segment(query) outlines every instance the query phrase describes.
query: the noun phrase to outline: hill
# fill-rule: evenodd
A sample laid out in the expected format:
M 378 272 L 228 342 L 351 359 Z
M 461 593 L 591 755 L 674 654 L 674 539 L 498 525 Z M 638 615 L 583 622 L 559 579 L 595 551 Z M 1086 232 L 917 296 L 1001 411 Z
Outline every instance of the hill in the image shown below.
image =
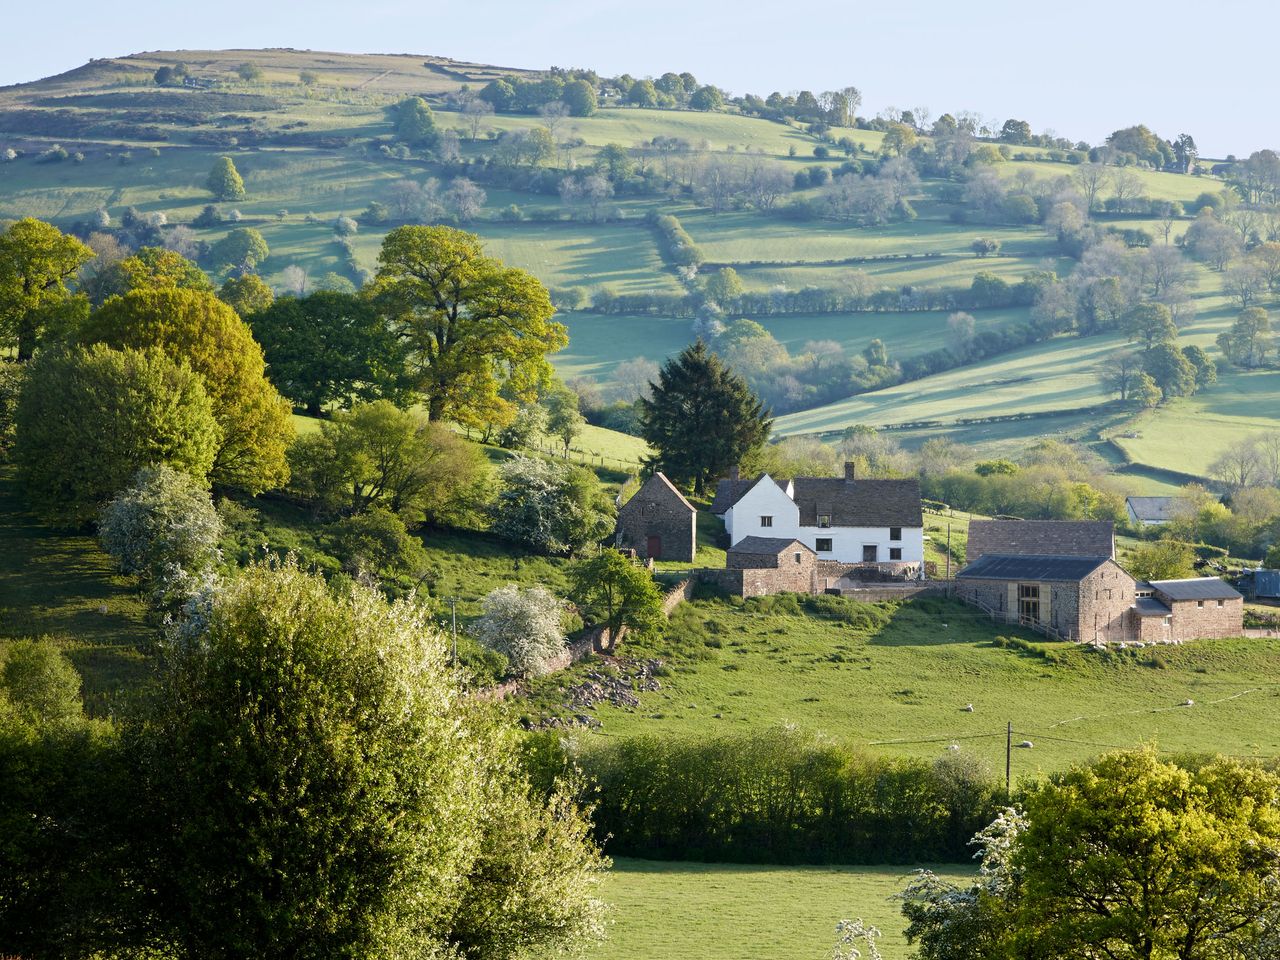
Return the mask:
M 1075 267 L 1041 226 L 959 217 L 956 182 L 928 174 L 906 192 L 912 215 L 879 223 L 793 217 L 789 211 L 824 194 L 812 181 L 874 159 L 884 145 L 883 129 L 817 127 L 738 113 L 638 108 L 607 98 L 593 115 L 556 119 L 552 157 L 495 171 L 495 157 L 510 134 L 549 128 L 543 116 L 504 112 L 475 116 L 462 110 L 466 96 L 495 79 L 537 81 L 547 73 L 422 56 L 342 54 L 282 49 L 151 52 L 92 62 L 65 74 L 0 90 L 0 146 L 21 154 L 2 168 L 0 217 L 38 216 L 69 227 L 105 210 L 116 220 L 128 209 L 188 228 L 211 198 L 202 183 L 215 156 L 231 154 L 248 184 L 244 201 L 220 205 L 230 221 L 194 229 L 184 243 L 212 245 L 234 226 L 254 226 L 271 245 L 263 276 L 277 286 L 315 285 L 331 274 L 357 283 L 375 267 L 379 239 L 398 217 L 380 224 L 365 214 L 373 203 L 394 207 L 403 184 L 468 176 L 481 182 L 486 199 L 469 223 L 494 255 L 535 273 L 560 296 L 572 342 L 555 360 L 565 378 L 586 377 L 615 395 L 631 389 L 615 373 L 626 359 L 661 361 L 694 337 L 692 315 L 677 302 L 698 285 L 677 269 L 647 215 L 676 215 L 706 261 L 702 273 L 733 266 L 751 299 L 732 314 L 753 317 L 794 356 L 815 341 L 856 357 L 874 338 L 883 341 L 892 361 L 910 361 L 946 344 L 948 318 L 979 271 L 1015 284 L 1047 268 L 1065 276 Z M 1274 421 L 1266 409 L 1280 382 L 1275 371 L 1227 376 L 1210 391 L 1129 425 L 1130 410 L 1100 418 L 1097 408 L 1108 399 L 1094 377 L 1096 364 L 1119 345 L 1115 338 L 1070 336 L 1024 345 L 881 390 L 785 407 L 780 432 L 832 435 L 857 422 L 885 426 L 926 421 L 928 426 L 901 434 L 910 445 L 942 433 L 999 453 L 1044 434 L 1098 441 L 1101 428 L 1116 437 L 1125 458 L 1154 470 L 1190 468 L 1156 438 L 1172 423 L 1203 452 L 1189 470 L 1203 473 L 1215 450 Z M 609 143 L 624 147 L 633 169 L 597 217 L 560 198 L 559 180 L 596 162 Z M 1029 190 L 1071 176 L 1079 153 L 1023 145 L 991 156 L 1000 180 Z M 1186 205 L 1170 224 L 1169 241 L 1187 230 L 1196 198 L 1224 187 L 1213 178 L 1126 167 L 1130 192 Z M 409 94 L 425 97 L 451 141 L 452 160 L 425 151 L 397 149 L 390 107 Z M 1218 272 L 1192 263 L 1197 316 L 1181 337 L 1209 349 L 1235 316 Z M 718 169 L 743 177 L 763 164 L 787 177 L 779 202 L 721 203 L 707 195 L 706 170 Z M 806 291 L 861 292 L 875 307 L 763 310 L 763 298 Z M 1012 334 L 1030 321 L 1027 305 L 969 308 L 978 335 Z M 1098 213 L 1100 225 L 1158 237 L 1161 228 L 1155 213 Z M 156 85 L 154 71 L 184 63 L 190 85 Z M 331 227 L 338 216 L 361 217 L 359 234 L 342 242 Z M 970 249 L 977 239 L 999 240 L 999 252 L 977 260 Z

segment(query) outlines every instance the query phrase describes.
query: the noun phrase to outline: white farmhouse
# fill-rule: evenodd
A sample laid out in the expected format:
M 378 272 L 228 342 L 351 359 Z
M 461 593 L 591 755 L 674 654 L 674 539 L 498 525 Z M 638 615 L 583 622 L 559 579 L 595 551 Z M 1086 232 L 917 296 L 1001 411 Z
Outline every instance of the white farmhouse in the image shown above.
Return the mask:
M 798 477 L 791 481 L 779 482 L 764 474 L 754 479 L 741 479 L 736 469 L 718 483 L 710 511 L 722 518 L 732 547 L 747 537 L 794 539 L 813 549 L 819 559 L 851 564 L 874 564 L 900 572 L 919 570 L 923 562 L 923 520 L 917 479 L 856 479 L 854 464 L 846 463 L 844 478 Z

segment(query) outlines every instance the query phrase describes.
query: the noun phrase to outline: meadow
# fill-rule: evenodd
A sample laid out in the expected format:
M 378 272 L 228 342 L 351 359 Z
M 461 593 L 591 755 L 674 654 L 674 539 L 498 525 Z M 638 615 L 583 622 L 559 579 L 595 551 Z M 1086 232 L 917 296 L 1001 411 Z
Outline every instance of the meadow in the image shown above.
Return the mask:
M 783 867 L 659 862 L 618 858 L 604 882 L 602 896 L 615 906 L 607 943 L 587 953 L 591 960 L 665 960 L 712 957 L 724 960 L 820 960 L 831 955 L 838 920 L 860 918 L 877 926 L 884 936 L 878 942 L 885 960 L 906 960 L 908 952 L 898 905 L 893 899 L 911 878 L 909 867 Z M 962 884 L 972 872 L 957 865 L 929 865 L 939 875 Z
M 787 722 L 880 752 L 934 758 L 954 747 L 983 759 L 992 771 L 1004 770 L 1007 722 L 1013 723 L 1013 744 L 1028 740 L 1035 746 L 1013 750 L 1013 779 L 1039 776 L 1113 748 L 1152 743 L 1165 752 L 1216 751 L 1245 756 L 1280 756 L 1280 733 L 1273 720 L 1280 701 L 1280 641 L 1273 639 L 1214 640 L 1166 648 L 1099 653 L 1074 644 L 1051 642 L 990 621 L 977 610 L 954 601 L 926 598 L 893 605 L 860 605 L 847 600 L 843 614 L 815 615 L 808 601 L 779 597 L 738 602 L 705 600 L 679 606 L 664 639 L 626 644 L 624 656 L 661 658 L 670 670 L 659 691 L 640 694 L 640 706 L 632 710 L 604 704 L 596 709 L 603 737 L 694 737 Z M 526 709 L 535 714 L 554 705 L 562 678 L 547 681 Z

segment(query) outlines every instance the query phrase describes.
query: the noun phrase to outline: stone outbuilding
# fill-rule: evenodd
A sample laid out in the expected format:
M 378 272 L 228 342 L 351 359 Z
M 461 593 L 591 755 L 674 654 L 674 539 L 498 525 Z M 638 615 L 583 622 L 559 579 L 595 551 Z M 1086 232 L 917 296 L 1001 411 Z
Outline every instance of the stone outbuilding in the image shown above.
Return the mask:
M 1138 625 L 1137 639 L 1146 642 L 1179 642 L 1185 640 L 1238 636 L 1242 634 L 1244 598 L 1242 594 L 1219 578 L 1191 578 L 1137 583 L 1137 601 L 1134 612 Z
M 769 595 L 786 592 L 808 594 L 814 592 L 817 556 L 813 550 L 797 539 L 750 536 L 741 540 L 728 550 L 721 586 L 736 594 L 744 597 Z
M 693 562 L 696 551 L 696 510 L 663 473 L 657 472 L 647 480 L 637 493 L 618 510 L 615 544 L 618 549 L 635 551 L 638 556 L 645 559 Z

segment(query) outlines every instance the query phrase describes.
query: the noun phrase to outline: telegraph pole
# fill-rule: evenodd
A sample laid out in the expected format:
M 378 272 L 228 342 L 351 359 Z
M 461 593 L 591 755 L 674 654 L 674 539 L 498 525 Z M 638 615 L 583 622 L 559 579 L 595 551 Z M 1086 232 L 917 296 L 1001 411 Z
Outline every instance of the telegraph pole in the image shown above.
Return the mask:
M 1006 801 L 1011 797 L 1011 761 L 1012 739 L 1012 722 L 1009 721 L 1007 727 L 1006 762 Z
M 456 598 L 451 597 L 449 601 L 451 605 L 452 631 L 452 654 L 451 665 L 456 666 L 457 662 L 457 635 Z
M 951 586 L 951 523 L 948 521 L 947 528 L 946 565 L 947 595 L 950 596 Z

